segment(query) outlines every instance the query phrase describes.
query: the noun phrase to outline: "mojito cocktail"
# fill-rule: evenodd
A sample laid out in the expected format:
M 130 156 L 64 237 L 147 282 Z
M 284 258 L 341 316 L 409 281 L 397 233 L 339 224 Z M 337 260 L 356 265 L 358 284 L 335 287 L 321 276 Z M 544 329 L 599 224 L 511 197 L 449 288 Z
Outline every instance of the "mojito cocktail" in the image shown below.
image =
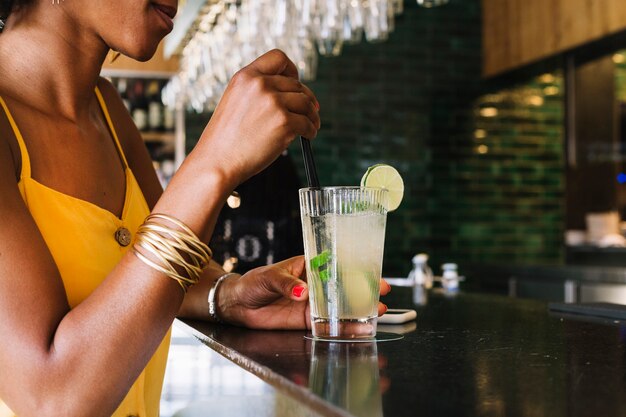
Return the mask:
M 377 312 L 382 266 L 387 208 L 387 190 L 380 188 L 356 187 L 328 187 L 319 189 L 309 188 L 300 190 L 300 201 L 308 284 L 309 288 L 312 328 L 313 336 L 318 338 L 343 339 L 374 338 L 376 332 Z

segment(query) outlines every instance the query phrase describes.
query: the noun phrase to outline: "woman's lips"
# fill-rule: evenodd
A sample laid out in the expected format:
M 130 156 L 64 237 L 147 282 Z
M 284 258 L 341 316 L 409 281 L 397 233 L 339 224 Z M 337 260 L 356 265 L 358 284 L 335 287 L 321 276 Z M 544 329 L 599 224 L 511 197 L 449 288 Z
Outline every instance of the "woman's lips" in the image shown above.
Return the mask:
M 170 31 L 173 29 L 173 19 L 176 14 L 176 9 L 165 5 L 153 3 L 153 6 Z

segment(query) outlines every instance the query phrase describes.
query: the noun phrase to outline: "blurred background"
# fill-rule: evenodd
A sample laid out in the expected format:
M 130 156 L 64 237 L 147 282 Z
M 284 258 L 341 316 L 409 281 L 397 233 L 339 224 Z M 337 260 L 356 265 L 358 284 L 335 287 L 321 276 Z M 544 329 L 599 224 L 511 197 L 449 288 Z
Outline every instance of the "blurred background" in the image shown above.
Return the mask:
M 385 277 L 407 277 L 415 253 L 427 253 L 437 275 L 443 262 L 455 262 L 471 284 L 496 291 L 511 291 L 510 278 L 531 274 L 538 280 L 601 270 L 602 275 L 621 274 L 626 261 L 625 223 L 626 203 L 624 166 L 626 130 L 626 4 L 618 1 L 545 0 L 327 0 L 313 3 L 305 0 L 189 0 L 181 2 L 174 32 L 167 37 L 153 61 L 141 64 L 122 58 L 102 70 L 118 87 L 146 140 L 164 185 L 200 136 L 230 76 L 257 55 L 276 46 L 286 51 L 298 66 L 303 79 L 316 94 L 321 105 L 322 127 L 313 145 L 322 185 L 356 185 L 368 166 L 384 162 L 397 168 L 405 179 L 405 198 L 399 209 L 388 216 L 384 268 Z M 268 170 L 239 187 L 223 211 L 212 244 L 221 263 L 239 272 L 302 252 L 296 189 L 306 183 L 298 141 Z
M 144 137 L 164 187 L 199 138 L 232 74 L 257 56 L 278 46 L 297 64 L 301 78 L 316 94 L 321 105 L 322 127 L 313 146 L 322 185 L 357 185 L 368 166 L 383 162 L 397 168 L 404 178 L 405 194 L 402 206 L 388 216 L 383 274 L 399 280 L 428 272 L 426 261 L 438 277 L 444 263 L 457 265 L 462 289 L 557 301 L 607 301 L 626 305 L 626 10 L 626 2 L 615 0 L 181 0 L 174 31 L 164 41 L 153 60 L 141 64 L 124 58 L 105 64 L 102 74 L 115 83 Z M 223 268 L 240 272 L 303 252 L 296 190 L 306 183 L 300 146 L 297 140 L 270 168 L 238 187 L 222 211 L 211 245 Z M 214 400 L 228 409 L 222 415 L 232 415 L 242 407 L 241 395 L 249 395 L 249 415 L 276 415 L 274 404 L 285 404 L 289 399 L 175 327 L 162 402 L 163 416 L 203 415 Z M 489 412 L 501 408 L 486 377 L 507 368 L 496 362 L 492 371 L 487 362 L 476 364 Z M 510 326 L 519 318 L 502 316 L 498 339 L 527 330 Z M 423 280 L 412 292 L 415 306 L 429 303 Z M 551 331 L 541 323 L 531 333 L 534 341 L 541 345 Z M 553 368 L 543 369 L 552 382 Z M 417 355 L 429 362 L 431 355 Z

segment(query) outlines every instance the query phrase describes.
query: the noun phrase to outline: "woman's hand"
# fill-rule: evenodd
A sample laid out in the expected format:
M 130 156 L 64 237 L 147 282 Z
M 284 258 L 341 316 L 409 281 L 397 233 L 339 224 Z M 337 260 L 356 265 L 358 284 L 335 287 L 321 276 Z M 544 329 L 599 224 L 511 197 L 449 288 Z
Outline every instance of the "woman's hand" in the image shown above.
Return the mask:
M 192 155 L 197 152 L 203 155 L 204 162 L 210 164 L 224 173 L 224 177 L 234 181 L 234 186 L 267 167 L 291 142 L 297 135 L 311 139 L 315 137 L 320 126 L 319 105 L 313 93 L 305 86 L 299 82 L 297 68 L 284 53 L 278 50 L 271 50 L 234 75 Z M 210 161 L 206 161 L 206 155 L 210 155 Z
M 153 209 L 154 211 L 173 215 L 185 224 L 204 241 L 209 240 L 219 213 L 228 195 L 242 182 L 265 168 L 278 157 L 297 135 L 304 136 L 310 139 L 316 137 L 320 124 L 317 100 L 309 89 L 299 82 L 296 66 L 280 50 L 271 50 L 234 75 L 212 117 L 195 148 L 188 156 Z
M 239 277 L 226 279 L 220 286 L 217 299 L 219 316 L 228 323 L 259 329 L 299 329 L 310 328 L 308 290 L 305 281 L 305 265 L 303 256 L 298 256 L 272 265 L 256 268 Z
M 303 256 L 298 256 L 272 265 L 253 269 L 241 277 L 226 279 L 220 287 L 217 300 L 218 306 L 218 313 L 223 320 L 229 323 L 259 329 L 300 329 L 311 328 L 308 298 L 308 289 L 305 282 L 305 261 Z M 386 295 L 392 289 L 385 281 L 381 279 L 380 291 L 382 295 Z M 388 308 L 383 304 L 379 302 L 377 314 L 382 315 Z

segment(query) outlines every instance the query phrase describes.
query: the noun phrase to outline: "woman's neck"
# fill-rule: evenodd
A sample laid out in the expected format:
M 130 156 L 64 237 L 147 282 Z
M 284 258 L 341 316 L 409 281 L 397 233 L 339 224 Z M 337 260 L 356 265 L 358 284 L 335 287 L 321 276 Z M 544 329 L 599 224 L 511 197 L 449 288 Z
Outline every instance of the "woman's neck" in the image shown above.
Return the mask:
M 97 83 L 102 64 L 108 51 L 106 44 L 94 33 L 82 28 L 64 13 L 61 7 L 35 7 L 11 15 L 4 30 L 0 35 L 0 89 L 2 93 L 45 113 L 54 111 L 55 115 L 75 121 L 85 116 L 93 97 L 93 91 Z

